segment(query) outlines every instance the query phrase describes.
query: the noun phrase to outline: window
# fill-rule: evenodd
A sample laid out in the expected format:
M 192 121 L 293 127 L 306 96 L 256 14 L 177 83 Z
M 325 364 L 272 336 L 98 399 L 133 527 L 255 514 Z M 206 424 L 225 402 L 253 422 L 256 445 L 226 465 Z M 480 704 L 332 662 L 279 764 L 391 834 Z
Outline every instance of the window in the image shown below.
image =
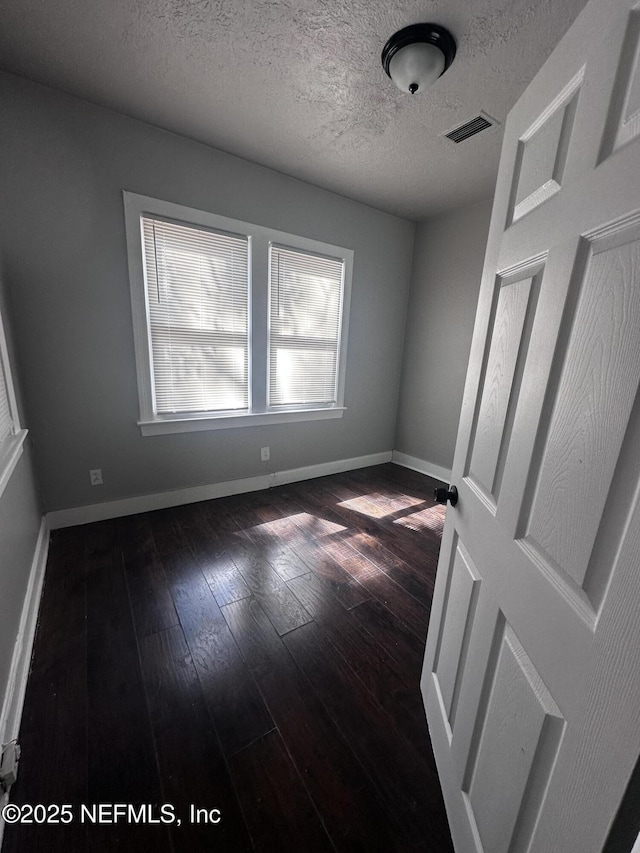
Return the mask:
M 28 431 L 20 428 L 18 413 L 11 374 L 6 341 L 1 316 L 0 318 L 0 496 L 4 492 L 13 471 L 22 453 L 23 444 Z
M 282 246 L 272 246 L 270 251 L 269 294 L 270 317 L 269 340 L 269 401 L 272 406 L 299 405 L 334 406 L 337 395 L 337 373 L 344 262 L 335 258 L 313 255 Z
M 156 413 L 161 414 L 187 412 L 246 410 L 248 405 L 248 239 L 236 235 L 216 233 L 143 215 L 142 220 L 147 304 Z
M 139 424 L 144 435 L 343 416 L 346 341 L 353 251 L 126 192 L 124 196 L 140 409 Z

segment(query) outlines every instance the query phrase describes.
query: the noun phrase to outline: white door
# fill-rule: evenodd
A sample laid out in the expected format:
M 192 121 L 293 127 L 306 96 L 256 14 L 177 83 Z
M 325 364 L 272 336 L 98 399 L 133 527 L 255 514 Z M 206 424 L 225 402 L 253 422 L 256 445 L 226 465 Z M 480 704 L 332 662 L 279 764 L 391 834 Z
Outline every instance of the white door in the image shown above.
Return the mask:
M 460 501 L 447 512 L 422 679 L 422 691 L 456 851 L 460 853 L 600 853 L 640 750 L 640 6 L 635 0 L 591 0 L 514 109 L 507 123 L 452 476 Z

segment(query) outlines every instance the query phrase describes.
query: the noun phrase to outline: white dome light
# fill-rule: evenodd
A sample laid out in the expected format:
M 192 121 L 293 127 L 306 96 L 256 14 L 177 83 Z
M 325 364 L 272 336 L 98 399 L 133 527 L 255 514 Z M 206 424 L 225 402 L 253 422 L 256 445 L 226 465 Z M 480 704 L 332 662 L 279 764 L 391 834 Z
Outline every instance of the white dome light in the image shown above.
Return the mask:
M 445 28 L 433 24 L 416 24 L 405 28 L 394 34 L 387 42 L 382 52 L 382 64 L 385 71 L 399 89 L 405 93 L 414 94 L 431 86 L 449 67 L 455 55 L 456 47 L 454 39 Z

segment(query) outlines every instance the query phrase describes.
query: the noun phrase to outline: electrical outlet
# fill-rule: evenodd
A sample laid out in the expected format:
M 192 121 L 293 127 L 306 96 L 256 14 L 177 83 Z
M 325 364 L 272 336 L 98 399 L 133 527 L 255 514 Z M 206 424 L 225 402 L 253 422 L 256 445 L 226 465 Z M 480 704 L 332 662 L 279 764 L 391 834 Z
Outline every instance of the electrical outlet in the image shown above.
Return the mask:
M 270 447 L 265 447 L 261 448 L 261 459 L 264 463 L 264 461 L 269 461 L 270 459 Z
M 90 482 L 92 486 L 94 486 L 103 484 L 103 478 L 101 469 L 89 469 Z

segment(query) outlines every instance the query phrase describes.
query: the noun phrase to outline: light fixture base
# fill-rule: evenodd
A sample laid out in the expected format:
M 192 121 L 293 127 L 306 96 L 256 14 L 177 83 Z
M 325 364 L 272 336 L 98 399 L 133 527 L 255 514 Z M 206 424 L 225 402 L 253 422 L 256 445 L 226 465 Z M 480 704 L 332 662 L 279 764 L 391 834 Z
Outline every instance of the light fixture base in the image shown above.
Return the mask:
M 422 23 L 408 26 L 400 30 L 390 37 L 382 51 L 381 60 L 385 73 L 393 80 L 390 69 L 392 59 L 400 50 L 413 44 L 430 44 L 437 48 L 442 54 L 444 58 L 444 66 L 439 76 L 443 74 L 450 66 L 456 54 L 456 42 L 448 30 L 437 24 Z M 410 94 L 414 94 L 418 87 L 414 84 L 415 88 L 409 87 Z

